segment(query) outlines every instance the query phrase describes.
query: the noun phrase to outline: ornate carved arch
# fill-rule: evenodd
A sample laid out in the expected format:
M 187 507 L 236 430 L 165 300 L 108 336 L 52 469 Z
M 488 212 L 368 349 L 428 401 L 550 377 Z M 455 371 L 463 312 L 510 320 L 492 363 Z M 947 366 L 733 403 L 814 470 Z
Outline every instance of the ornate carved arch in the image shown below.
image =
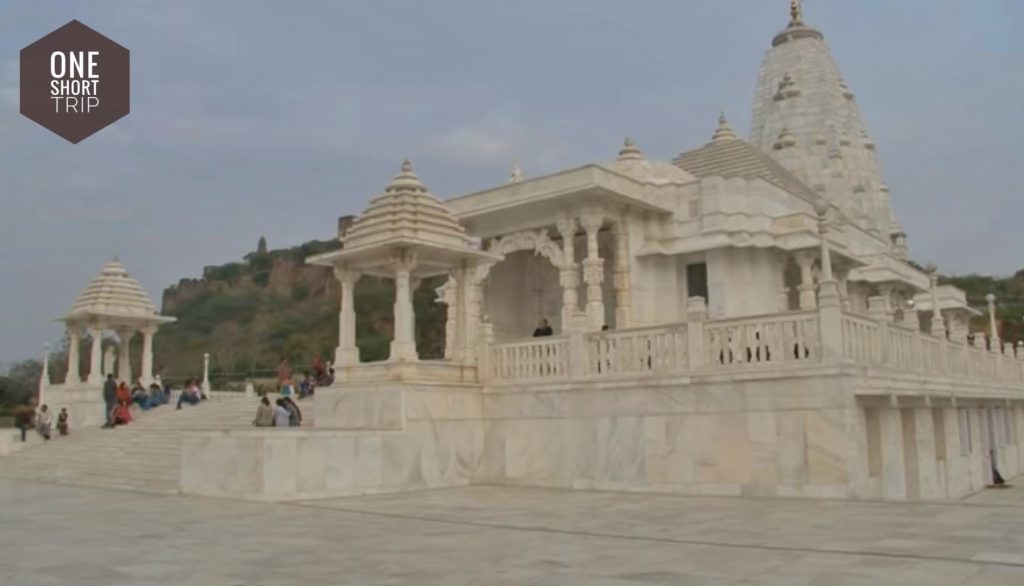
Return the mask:
M 556 268 L 561 269 L 564 265 L 563 253 L 561 247 L 551 240 L 545 228 L 534 231 L 525 231 L 511 234 L 490 240 L 487 251 L 504 257 L 514 252 L 521 251 L 533 251 L 535 255 L 542 256 L 548 259 Z M 488 275 L 490 270 L 496 263 L 488 263 L 479 267 L 476 276 L 481 282 Z

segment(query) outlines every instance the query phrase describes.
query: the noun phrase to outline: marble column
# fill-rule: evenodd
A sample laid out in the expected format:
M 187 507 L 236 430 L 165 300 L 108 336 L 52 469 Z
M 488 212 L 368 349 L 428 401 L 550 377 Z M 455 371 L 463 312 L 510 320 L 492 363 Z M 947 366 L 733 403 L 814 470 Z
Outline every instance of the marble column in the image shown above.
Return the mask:
M 129 329 L 121 329 L 117 331 L 120 340 L 118 360 L 118 380 L 132 385 L 132 375 L 130 359 L 130 342 L 134 332 Z
M 42 370 L 38 386 L 37 405 L 41 405 L 45 404 L 45 394 L 50 384 L 49 365 L 49 344 L 44 345 L 44 351 L 42 359 Z
M 612 229 L 615 239 L 615 260 L 613 276 L 613 282 L 616 299 L 615 316 L 615 329 L 623 329 L 631 327 L 631 287 L 628 219 L 628 210 L 623 209 L 620 213 L 619 220 L 612 225 Z
M 561 327 L 563 332 L 567 330 L 573 316 L 578 310 L 578 290 L 580 282 L 579 268 L 575 260 L 575 238 L 577 230 L 577 220 L 565 212 L 558 219 L 556 225 L 558 231 L 562 238 L 563 245 L 562 251 L 563 259 L 562 265 L 559 269 L 559 279 L 563 294 L 561 314 Z
M 933 336 L 944 339 L 946 336 L 946 328 L 942 316 L 939 304 L 938 289 L 938 274 L 937 269 L 931 271 L 929 276 L 931 293 L 932 309 L 930 332 Z
M 97 327 L 89 327 L 88 332 L 91 337 L 91 344 L 90 367 L 87 377 L 88 384 L 103 384 L 102 361 L 102 330 Z
M 469 365 L 480 364 L 479 359 L 484 357 L 485 352 L 478 352 L 478 340 L 483 325 L 482 316 L 482 302 L 483 296 L 482 283 L 485 273 L 478 273 L 475 268 L 466 269 L 461 294 L 461 304 L 464 316 L 460 329 L 463 342 L 463 363 Z M 493 325 L 491 331 L 493 335 Z
M 800 293 L 799 302 L 799 309 L 804 310 L 816 309 L 817 305 L 812 268 L 816 256 L 810 251 L 800 251 L 795 255 L 795 259 L 800 269 L 801 281 L 799 288 Z
M 995 303 L 996 299 L 994 295 L 990 293 L 986 297 L 986 301 L 988 306 L 989 326 L 990 347 L 994 352 L 998 352 L 1001 347 L 1001 344 L 996 323 L 995 310 Z
M 340 268 L 335 268 L 335 275 L 341 286 L 341 296 L 339 316 L 339 344 L 336 350 L 334 364 L 341 366 L 347 366 L 359 364 L 359 351 L 356 341 L 356 315 L 354 309 L 354 286 L 360 275 L 356 271 Z
M 602 283 L 604 278 L 604 260 L 600 257 L 598 243 L 599 231 L 605 220 L 602 211 L 597 208 L 587 208 L 581 213 L 580 224 L 586 233 L 587 243 L 587 256 L 583 263 L 584 282 L 587 286 L 586 305 L 587 327 L 592 331 L 600 331 L 605 324 Z
M 883 284 L 878 286 L 879 295 L 884 301 L 884 305 L 886 313 L 886 321 L 890 323 L 894 323 L 893 296 L 894 286 L 891 284 Z
M 143 337 L 141 364 L 140 381 L 143 386 L 147 387 L 154 382 L 152 370 L 153 370 L 153 339 L 157 330 L 156 326 L 152 325 L 146 327 L 141 330 Z
M 392 258 L 395 274 L 395 285 L 396 291 L 394 307 L 394 338 L 391 344 L 390 361 L 418 361 L 415 344 L 413 325 L 414 317 L 411 294 L 411 272 L 416 266 L 414 255 L 411 250 L 400 250 Z
M 210 353 L 203 353 L 203 378 L 200 386 L 203 395 L 208 399 L 210 398 L 211 385 L 209 378 L 209 371 Z
M 67 373 L 64 382 L 66 384 L 77 384 L 81 383 L 80 368 L 80 345 L 79 328 L 76 326 L 67 326 L 67 335 L 69 340 Z
M 828 216 L 829 207 L 827 203 L 821 202 L 815 207 L 818 214 L 818 227 L 820 243 L 819 259 L 820 263 L 820 274 L 818 296 L 820 338 L 822 359 L 827 362 L 837 361 L 843 359 L 842 320 L 842 311 L 838 284 L 834 278 L 831 256 L 830 244 L 828 238 L 829 227 Z
M 785 312 L 789 311 L 789 288 L 786 283 L 786 275 L 789 264 L 790 258 L 787 252 L 780 250 L 777 255 L 778 270 L 780 281 L 780 285 L 778 293 L 778 308 L 780 312 Z

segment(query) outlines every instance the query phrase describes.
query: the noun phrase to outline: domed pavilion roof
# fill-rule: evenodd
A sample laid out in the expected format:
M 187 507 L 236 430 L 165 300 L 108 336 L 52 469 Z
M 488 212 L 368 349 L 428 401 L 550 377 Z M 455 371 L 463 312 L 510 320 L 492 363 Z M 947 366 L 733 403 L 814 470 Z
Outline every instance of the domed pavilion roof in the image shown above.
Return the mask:
M 377 271 L 386 265 L 391 252 L 398 250 L 413 250 L 417 256 L 420 275 L 442 272 L 468 258 L 490 258 L 494 256 L 479 249 L 479 241 L 470 237 L 446 205 L 428 189 L 415 173 L 407 158 L 402 164 L 399 172 L 381 194 L 374 197 L 366 208 L 341 239 L 342 249 L 309 257 L 306 262 L 324 266 L 348 265 L 372 273 L 387 274 L 387 270 Z
M 137 280 L 131 277 L 124 266 L 115 258 L 112 262 L 108 263 L 97 277 L 91 281 L 75 300 L 71 310 L 61 321 L 95 322 L 116 325 L 156 323 L 175 320 L 159 315 L 154 305 Z
M 371 200 L 368 207 L 348 231 L 342 241 L 344 248 L 351 250 L 380 244 L 393 240 L 409 240 L 445 247 L 462 248 L 470 245 L 470 239 L 464 228 L 454 217 L 450 211 L 436 196 L 431 193 L 414 172 L 411 164 L 407 158 L 402 164 L 400 171 L 382 193 Z

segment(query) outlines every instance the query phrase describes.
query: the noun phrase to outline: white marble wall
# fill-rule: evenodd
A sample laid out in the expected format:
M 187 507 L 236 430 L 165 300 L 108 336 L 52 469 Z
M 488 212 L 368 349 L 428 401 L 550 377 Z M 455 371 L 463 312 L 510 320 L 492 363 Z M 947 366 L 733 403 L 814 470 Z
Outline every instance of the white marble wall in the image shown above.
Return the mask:
M 402 491 L 467 485 L 472 481 L 480 464 L 482 434 L 480 421 L 412 422 L 405 431 L 354 432 L 348 431 L 272 429 L 187 433 L 182 440 L 181 485 L 183 493 L 261 500 L 288 500 Z
M 44 397 L 44 403 L 48 405 L 55 418 L 62 408 L 67 408 L 69 416 L 69 424 L 72 428 L 97 427 L 103 425 L 106 421 L 106 409 L 103 400 L 103 393 L 102 386 L 91 386 L 84 383 L 76 385 L 54 385 L 47 388 Z
M 643 387 L 634 385 L 541 392 L 486 393 L 483 401 L 486 421 L 484 453 L 488 468 L 497 470 L 503 481 L 511 484 L 724 495 L 851 497 L 850 466 L 857 451 L 847 431 L 849 416 L 840 392 L 822 386 L 826 379 L 814 377 L 803 381 L 762 380 Z

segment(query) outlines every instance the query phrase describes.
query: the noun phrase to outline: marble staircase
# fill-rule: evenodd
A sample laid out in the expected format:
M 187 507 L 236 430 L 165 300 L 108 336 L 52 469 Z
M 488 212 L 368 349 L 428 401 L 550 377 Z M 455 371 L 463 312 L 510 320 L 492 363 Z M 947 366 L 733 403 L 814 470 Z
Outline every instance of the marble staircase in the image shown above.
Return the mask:
M 182 432 L 195 430 L 250 428 L 256 410 L 257 400 L 240 398 L 207 400 L 195 406 L 186 405 L 178 411 L 172 403 L 146 412 L 133 411 L 135 419 L 131 424 L 110 429 L 73 429 L 68 437 L 55 436 L 48 442 L 35 441 L 26 447 L 0 459 L 0 477 L 108 489 L 122 489 L 164 494 L 177 494 L 179 490 L 180 450 Z M 312 411 L 312 401 L 299 402 L 305 416 L 304 425 L 312 425 L 311 417 L 306 416 L 306 411 Z

